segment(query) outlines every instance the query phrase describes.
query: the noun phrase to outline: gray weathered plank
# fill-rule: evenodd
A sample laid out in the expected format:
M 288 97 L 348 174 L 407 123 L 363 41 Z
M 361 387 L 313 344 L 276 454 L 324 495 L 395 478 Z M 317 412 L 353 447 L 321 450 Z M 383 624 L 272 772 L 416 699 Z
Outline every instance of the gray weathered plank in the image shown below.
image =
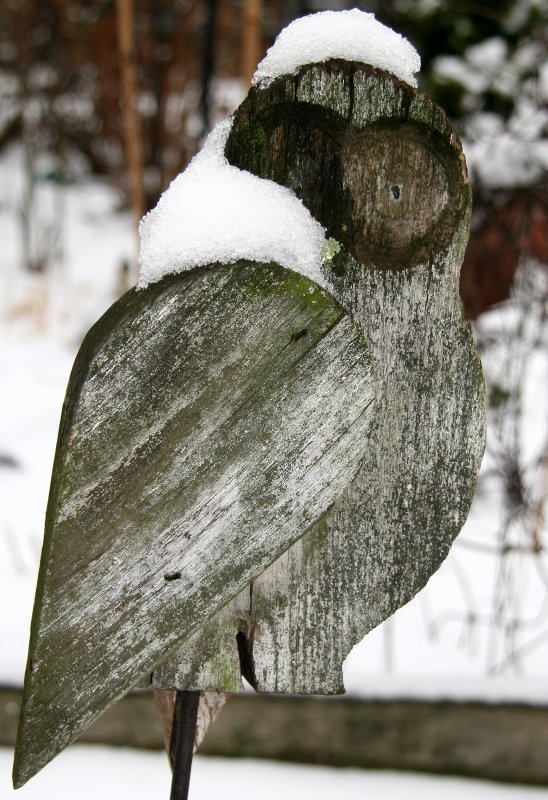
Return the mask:
M 351 697 L 327 698 L 285 696 L 256 696 L 245 694 L 231 699 L 201 747 L 201 753 L 227 757 L 268 758 L 333 766 L 430 772 L 467 776 L 491 780 L 548 786 L 548 762 L 546 758 L 548 743 L 547 709 L 520 705 L 441 701 L 427 702 L 415 700 L 369 701 Z
M 369 353 L 362 334 L 335 300 L 308 280 L 275 265 L 239 264 L 173 276 L 141 292 L 129 292 L 91 329 L 76 360 L 65 401 L 53 474 L 39 582 L 33 619 L 20 730 L 14 769 L 15 784 L 20 786 L 107 707 L 129 689 L 294 542 L 332 504 L 357 471 L 366 449 L 372 411 L 373 387 Z
M 247 635 L 254 686 L 264 691 L 330 694 L 343 691 L 342 664 L 350 649 L 369 631 L 415 595 L 441 563 L 468 515 L 484 445 L 485 421 L 483 376 L 458 294 L 458 276 L 468 236 L 471 194 L 461 147 L 442 110 L 425 95 L 389 75 L 364 65 L 334 61 L 303 68 L 298 75 L 279 79 L 264 90 L 252 90 L 236 114 L 226 153 L 232 163 L 292 188 L 340 246 L 332 261 L 323 265 L 334 295 L 361 327 L 372 351 L 377 396 L 368 452 L 353 483 L 313 528 L 242 593 L 154 673 L 153 685 L 235 690 L 238 676 L 237 632 Z M 231 677 L 225 684 L 220 677 L 220 663 Z
M 517 704 L 410 700 L 374 701 L 348 697 L 327 698 L 255 695 L 246 693 L 231 698 L 205 739 L 199 752 L 213 756 L 280 759 L 295 762 L 304 761 L 348 767 L 436 772 L 494 780 L 548 786 L 548 743 L 547 708 Z M 83 733 L 78 741 L 113 746 L 158 749 L 163 748 L 163 737 L 156 707 L 150 692 L 132 692 L 112 706 Z M 21 694 L 19 689 L 0 687 L 0 747 L 14 747 Z M 105 774 L 105 787 L 110 778 Z

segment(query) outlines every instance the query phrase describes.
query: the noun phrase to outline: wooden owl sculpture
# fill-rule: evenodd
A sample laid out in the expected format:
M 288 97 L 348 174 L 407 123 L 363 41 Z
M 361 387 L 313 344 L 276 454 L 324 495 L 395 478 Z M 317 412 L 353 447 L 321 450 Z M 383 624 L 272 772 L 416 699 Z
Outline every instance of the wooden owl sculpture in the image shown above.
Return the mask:
M 442 562 L 468 514 L 484 444 L 484 393 L 482 372 L 458 294 L 458 274 L 468 236 L 471 196 L 462 149 L 442 110 L 422 93 L 387 72 L 364 64 L 337 59 L 307 66 L 252 89 L 235 116 L 224 153 L 230 164 L 291 189 L 326 230 L 328 245 L 322 269 L 325 288 L 277 264 L 240 261 L 173 275 L 120 299 L 90 331 L 77 357 L 63 410 L 52 481 L 14 772 L 15 785 L 22 785 L 110 705 L 138 683 L 161 689 L 239 690 L 242 674 L 258 691 L 330 694 L 342 691 L 342 661 L 356 642 L 415 595 Z

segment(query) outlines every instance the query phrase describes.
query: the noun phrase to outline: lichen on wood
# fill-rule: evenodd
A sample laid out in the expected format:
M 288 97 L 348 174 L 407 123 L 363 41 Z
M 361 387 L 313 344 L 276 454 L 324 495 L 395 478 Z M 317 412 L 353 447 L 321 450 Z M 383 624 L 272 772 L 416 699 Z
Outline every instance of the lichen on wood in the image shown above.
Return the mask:
M 242 262 L 232 266 L 219 265 L 171 277 L 142 291 L 127 293 L 87 335 L 74 366 L 63 411 L 49 500 L 42 562 L 34 612 L 15 770 L 15 785 L 21 785 L 110 704 L 151 673 L 155 666 L 204 624 L 211 615 L 233 598 L 315 522 L 355 475 L 365 451 L 372 413 L 373 379 L 368 348 L 358 327 L 331 296 L 307 279 L 277 266 Z M 234 688 L 237 665 L 213 647 L 200 649 L 208 664 L 203 675 L 191 657 L 189 670 L 230 690 Z

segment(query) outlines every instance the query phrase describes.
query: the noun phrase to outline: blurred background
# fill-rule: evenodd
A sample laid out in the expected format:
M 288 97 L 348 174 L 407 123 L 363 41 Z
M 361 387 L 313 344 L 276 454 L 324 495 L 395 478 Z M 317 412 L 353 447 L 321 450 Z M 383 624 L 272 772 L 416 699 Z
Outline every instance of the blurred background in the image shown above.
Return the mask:
M 271 712 L 250 694 L 230 701 L 204 745 L 207 752 L 371 768 L 416 769 L 548 786 L 548 701 L 548 575 L 546 501 L 548 487 L 548 3 L 544 0 L 374 0 L 358 3 L 287 0 L 5 0 L 0 6 L 0 575 L 0 741 L 0 797 L 11 795 L 9 746 L 13 743 L 55 441 L 66 383 L 78 345 L 91 323 L 136 280 L 137 222 L 201 146 L 212 125 L 232 112 L 246 95 L 253 72 L 278 32 L 295 17 L 322 10 L 359 7 L 408 37 L 423 58 L 418 85 L 444 107 L 464 145 L 474 194 L 472 229 L 461 278 L 461 294 L 484 365 L 488 395 L 487 449 L 470 518 L 446 562 L 416 599 L 372 633 L 349 654 L 344 670 L 348 698 L 328 701 L 281 700 Z M 229 786 L 251 779 L 264 782 L 264 796 L 331 796 L 335 790 L 350 798 L 381 791 L 393 797 L 464 790 L 460 780 L 356 773 L 318 772 L 319 767 L 279 767 L 203 758 L 195 768 L 201 797 L 231 797 Z M 109 791 L 119 797 L 168 796 L 169 771 L 160 754 L 94 749 L 91 756 L 82 746 L 64 754 L 21 792 L 37 797 L 62 796 L 60 785 L 85 797 Z M 94 741 L 161 748 L 161 737 L 148 697 L 139 696 L 108 718 Z M 494 787 L 501 791 L 548 796 L 546 788 Z M 494 788 L 476 783 L 474 793 L 484 797 Z

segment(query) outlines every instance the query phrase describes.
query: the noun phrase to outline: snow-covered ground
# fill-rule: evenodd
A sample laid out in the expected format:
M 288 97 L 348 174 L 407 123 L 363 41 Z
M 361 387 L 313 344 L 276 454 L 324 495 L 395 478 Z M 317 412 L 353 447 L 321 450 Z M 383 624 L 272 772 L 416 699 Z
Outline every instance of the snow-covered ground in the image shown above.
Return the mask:
M 365 798 L 386 798 L 390 800 L 459 800 L 464 796 L 469 800 L 547 800 L 548 790 L 543 788 L 499 784 L 482 781 L 415 774 L 330 768 L 317 766 L 301 766 L 252 760 L 232 760 L 197 756 L 192 767 L 190 790 L 190 800 L 240 800 L 244 787 L 249 787 L 249 792 L 263 800 L 331 800 L 336 797 L 358 800 Z M 17 797 L 23 800 L 88 800 L 146 800 L 169 797 L 170 774 L 165 754 L 75 745 L 63 753 L 44 770 L 18 791 Z M 0 749 L 0 775 L 4 775 L 10 768 L 11 751 Z M 12 790 L 0 778 L 0 800 L 14 797 Z

